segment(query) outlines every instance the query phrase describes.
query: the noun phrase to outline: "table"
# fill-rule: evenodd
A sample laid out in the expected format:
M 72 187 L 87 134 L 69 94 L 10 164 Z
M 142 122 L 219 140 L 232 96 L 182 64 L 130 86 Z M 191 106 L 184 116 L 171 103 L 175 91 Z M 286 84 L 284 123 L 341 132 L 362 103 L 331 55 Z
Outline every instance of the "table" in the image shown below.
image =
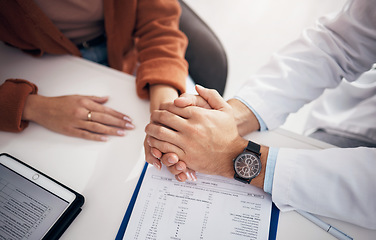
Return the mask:
M 41 95 L 52 96 L 75 94 L 110 96 L 107 105 L 131 116 L 136 127 L 133 131 L 126 131 L 126 137 L 110 137 L 109 142 L 96 142 L 70 137 L 55 133 L 33 123 L 21 133 L 0 132 L 0 152 L 6 152 L 26 162 L 32 166 L 84 195 L 85 201 L 82 211 L 73 223 L 64 234 L 62 239 L 114 239 L 121 222 L 143 166 L 137 163 L 143 150 L 144 128 L 149 120 L 149 102 L 137 98 L 134 77 L 122 73 L 106 67 L 73 56 L 46 56 L 42 58 L 35 58 L 27 55 L 18 50 L 7 47 L 0 43 L 0 78 L 2 82 L 9 78 L 21 78 L 26 79 L 37 84 Z
M 126 137 L 110 137 L 109 142 L 95 142 L 61 135 L 50 131 L 32 122 L 26 130 L 20 133 L 0 132 L 0 152 L 7 152 L 18 158 L 84 195 L 86 200 L 81 213 L 63 235 L 61 239 L 114 239 L 118 230 L 143 166 L 142 156 L 143 152 L 144 128 L 149 120 L 149 106 L 148 101 L 139 99 L 136 94 L 134 77 L 95 63 L 71 56 L 45 56 L 41 58 L 35 58 L 25 54 L 16 49 L 0 44 L 0 84 L 8 78 L 23 78 L 38 84 L 40 95 L 53 96 L 76 94 L 110 96 L 107 105 L 130 116 L 137 127 L 133 131 L 127 131 Z M 277 239 L 335 239 L 295 212 L 280 213 Z M 303 148 L 326 148 L 331 146 L 327 144 L 292 133 L 282 129 L 273 131 L 253 134 L 246 136 L 259 143 L 273 146 Z M 350 224 L 327 218 L 322 218 L 356 239 L 376 239 L 376 231 L 369 230 Z

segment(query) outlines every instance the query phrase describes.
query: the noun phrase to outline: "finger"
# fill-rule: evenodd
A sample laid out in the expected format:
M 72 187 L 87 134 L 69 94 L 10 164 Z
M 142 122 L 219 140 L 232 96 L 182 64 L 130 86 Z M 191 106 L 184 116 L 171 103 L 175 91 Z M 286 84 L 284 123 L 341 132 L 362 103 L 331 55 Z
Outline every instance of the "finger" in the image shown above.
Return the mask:
M 129 116 L 115 110 L 111 108 L 104 106 L 102 107 L 104 107 L 103 111 L 104 113 L 112 115 L 114 117 L 127 121 L 127 122 L 132 124 L 132 120 L 133 121 Z
M 154 148 L 151 148 L 151 153 L 154 158 L 159 159 L 162 157 L 162 151 L 161 153 L 158 149 Z
M 197 176 L 195 171 L 191 170 L 190 169 L 190 173 L 193 179 L 193 181 L 196 181 L 197 180 Z
M 157 124 L 153 123 L 149 123 L 145 128 L 145 133 L 149 136 L 148 139 L 152 139 L 150 137 L 161 140 L 162 141 L 168 142 L 172 140 L 173 139 L 176 146 L 179 142 L 180 137 L 180 133 L 162 125 Z M 154 147 L 164 153 L 173 152 L 175 151 L 164 151 L 161 149 L 157 147 L 151 145 L 149 146 Z
M 165 153 L 160 159 L 163 164 L 168 167 L 173 165 L 177 163 L 178 163 L 179 159 L 177 155 L 174 153 Z
M 91 121 L 82 121 L 81 124 L 77 124 L 79 125 L 78 128 L 84 130 L 94 133 L 106 135 L 121 136 L 125 136 L 126 132 L 122 129 L 105 125 L 97 122 Z
M 174 100 L 174 102 L 175 106 L 183 108 L 183 107 L 192 106 L 196 106 L 204 108 L 211 109 L 211 108 L 207 101 L 204 100 L 201 96 L 197 95 L 188 94 L 184 93 L 178 98 Z
M 102 104 L 108 101 L 109 97 L 107 96 L 100 97 L 96 96 L 84 96 L 87 97 L 93 101 L 98 103 Z
M 156 148 L 162 152 L 163 153 L 175 153 L 178 157 L 178 159 L 183 159 L 185 155 L 182 149 L 175 145 L 171 143 L 159 140 L 153 137 L 149 135 L 147 138 L 147 141 L 150 147 L 155 148 Z M 166 161 L 168 161 L 167 158 Z M 163 159 L 163 156 L 162 157 Z
M 196 181 L 197 179 L 197 177 L 195 171 L 192 170 L 188 168 L 184 171 L 184 173 L 186 176 L 188 180 L 192 181 Z
M 185 182 L 187 179 L 188 181 L 188 179 L 185 173 L 180 173 L 176 175 L 175 174 L 175 178 L 180 182 Z
M 145 138 L 144 143 L 145 159 L 149 164 L 151 164 L 159 170 L 161 169 L 161 164 L 159 160 L 152 155 L 150 149 L 151 151 L 150 147 L 147 142 Z
M 100 123 L 107 125 L 130 130 L 135 128 L 133 124 L 129 122 L 119 118 L 117 118 L 113 116 L 106 113 L 90 111 L 91 117 L 91 121 L 97 122 Z
M 67 135 L 75 137 L 77 137 L 89 140 L 100 141 L 104 141 L 102 142 L 108 141 L 108 137 L 104 135 L 94 133 L 86 131 L 85 130 L 72 128 L 67 133 Z
M 187 172 L 187 168 L 185 163 L 182 161 L 178 161 L 177 163 L 171 166 L 167 167 L 168 170 L 174 175 L 176 175 L 182 173 L 187 174 L 186 175 L 189 181 L 190 179 L 191 181 L 191 177 L 190 174 L 188 174 L 184 173 Z
M 175 175 L 175 177 L 178 181 L 183 182 L 185 182 L 187 180 L 196 181 L 197 179 L 197 177 L 194 171 L 189 172 L 191 173 L 185 172 L 183 172 Z
M 109 107 L 103 105 L 104 103 L 108 101 L 108 97 L 102 97 L 90 96 L 86 96 L 91 100 L 89 103 L 88 102 L 86 107 L 91 111 L 93 111 L 105 113 L 110 115 L 116 118 L 121 119 L 130 123 L 132 122 L 132 120 L 129 116 L 124 114 Z
M 203 87 L 199 85 L 196 85 L 196 90 L 202 98 L 208 102 L 211 107 L 212 108 L 218 110 L 228 107 L 226 102 L 220 95 L 216 90 L 212 89 L 208 89 Z
M 150 118 L 152 123 L 157 123 L 166 127 L 173 129 L 177 131 L 180 131 L 187 127 L 187 125 L 186 127 L 187 122 L 185 119 L 180 116 L 176 115 L 175 114 L 165 110 L 157 110 L 153 111 Z
M 160 106 L 159 110 L 164 111 L 162 110 L 166 110 L 179 116 L 186 119 L 191 117 L 191 106 L 185 107 L 183 108 L 175 106 L 175 104 L 173 103 L 162 103 Z

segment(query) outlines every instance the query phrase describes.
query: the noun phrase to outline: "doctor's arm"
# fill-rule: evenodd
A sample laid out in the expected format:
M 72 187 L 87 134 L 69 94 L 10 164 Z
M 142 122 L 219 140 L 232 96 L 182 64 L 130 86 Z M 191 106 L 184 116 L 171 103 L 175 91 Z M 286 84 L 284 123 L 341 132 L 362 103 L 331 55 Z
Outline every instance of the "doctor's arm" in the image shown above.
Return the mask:
M 373 171 L 376 167 L 376 148 L 353 148 L 345 149 L 337 148 L 322 150 L 288 149 L 284 148 L 279 149 L 275 156 L 270 156 L 273 149 L 261 145 L 261 153 L 262 173 L 250 183 L 271 193 L 273 200 L 282 211 L 287 211 L 297 209 L 345 221 L 368 228 L 375 229 L 376 221 L 374 214 L 376 210 L 376 191 L 374 187 L 376 183 L 376 176 Z M 211 110 L 195 107 L 177 108 L 171 105 L 153 113 L 152 118 L 154 122 L 160 124 L 149 124 L 146 129 L 147 133 L 151 136 L 149 143 L 163 152 L 175 152 L 181 160 L 185 162 L 189 168 L 202 173 L 219 175 L 230 178 L 234 176 L 232 161 L 237 155 L 243 151 L 248 142 L 237 133 L 237 125 L 231 107 L 223 101 L 218 101 L 210 105 L 217 110 Z M 274 157 L 275 165 L 269 166 L 270 161 Z M 265 180 L 271 173 L 271 179 Z M 177 170 L 174 174 L 180 174 Z
M 281 211 L 286 211 L 298 209 L 352 223 L 367 228 L 376 229 L 376 187 L 376 176 L 374 172 L 376 168 L 376 148 L 362 148 L 335 148 L 320 150 L 290 149 L 283 148 L 279 149 L 273 178 L 272 191 L 272 200 Z
M 189 169 L 203 173 L 219 175 L 230 178 L 234 176 L 234 171 L 232 161 L 238 154 L 242 152 L 247 145 L 248 141 L 242 138 L 238 133 L 237 124 L 233 114 L 232 108 L 229 104 L 225 102 L 215 90 L 205 89 L 201 87 L 196 87 L 199 93 L 208 103 L 212 109 L 207 109 L 195 106 L 190 106 L 183 108 L 177 107 L 173 104 L 167 104 L 163 106 L 161 110 L 154 111 L 151 116 L 152 122 L 146 126 L 146 132 L 149 136 L 148 141 L 151 147 L 158 149 L 164 153 L 172 152 L 177 154 L 178 158 L 186 164 Z M 259 177 L 251 182 L 259 187 L 263 187 L 264 167 Z M 265 164 L 268 153 L 268 148 L 262 145 L 261 150 L 261 159 Z M 169 169 L 174 174 L 178 174 L 182 172 L 177 169 Z

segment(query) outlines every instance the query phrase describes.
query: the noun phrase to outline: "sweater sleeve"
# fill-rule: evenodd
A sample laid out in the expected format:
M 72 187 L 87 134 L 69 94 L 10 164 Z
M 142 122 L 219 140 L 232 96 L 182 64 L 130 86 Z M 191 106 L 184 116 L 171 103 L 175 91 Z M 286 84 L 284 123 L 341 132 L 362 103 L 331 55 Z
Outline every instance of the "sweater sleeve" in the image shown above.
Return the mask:
M 138 39 L 136 46 L 138 53 L 138 60 L 140 64 L 137 71 L 136 81 L 137 85 L 137 91 L 140 97 L 144 98 L 148 97 L 148 86 L 155 84 L 165 84 L 176 88 L 181 93 L 185 92 L 185 83 L 188 72 L 188 65 L 184 58 L 187 45 L 187 38 L 179 29 L 179 19 L 181 11 L 178 1 L 171 0 L 165 1 L 158 0 L 152 1 L 144 0 L 140 0 L 138 5 L 135 35 Z
M 29 94 L 36 94 L 38 90 L 37 86 L 25 80 L 19 79 L 7 79 L 0 87 L 0 131 L 16 132 L 20 132 L 28 126 L 28 121 L 22 121 L 22 115 L 26 99 Z

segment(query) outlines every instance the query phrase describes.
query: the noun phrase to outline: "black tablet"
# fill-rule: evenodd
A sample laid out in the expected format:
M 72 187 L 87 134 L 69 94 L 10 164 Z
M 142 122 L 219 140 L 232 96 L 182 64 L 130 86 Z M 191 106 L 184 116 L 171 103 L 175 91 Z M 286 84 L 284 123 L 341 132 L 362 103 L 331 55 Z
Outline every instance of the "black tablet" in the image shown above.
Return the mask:
M 84 197 L 76 192 L 17 159 L 3 152 L 0 156 L 0 239 L 58 239 L 79 213 L 84 202 Z

